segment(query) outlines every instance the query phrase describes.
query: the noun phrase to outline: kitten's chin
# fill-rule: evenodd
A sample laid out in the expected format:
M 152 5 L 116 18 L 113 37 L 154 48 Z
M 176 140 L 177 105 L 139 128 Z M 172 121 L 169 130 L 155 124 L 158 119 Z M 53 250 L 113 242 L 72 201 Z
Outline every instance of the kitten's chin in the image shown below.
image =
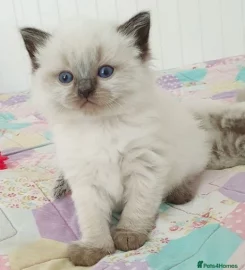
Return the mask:
M 80 111 L 82 113 L 88 115 L 92 115 L 97 113 L 101 110 L 100 106 L 93 102 L 86 100 L 88 101 L 82 101 L 76 102 L 72 104 L 70 104 L 67 108 L 71 110 L 74 110 L 78 112 Z
M 80 106 L 80 110 L 82 110 L 84 114 L 90 114 L 88 115 L 99 113 L 99 112 L 101 109 L 101 107 L 95 103 L 91 101 L 87 100 L 89 101 L 86 101 L 82 104 Z
M 78 101 L 71 104 L 66 104 L 64 107 L 70 111 L 72 110 L 72 111 L 86 115 L 99 115 L 103 114 L 104 111 L 106 111 L 106 106 L 104 105 L 98 104 L 92 101 L 88 100 L 86 101 Z

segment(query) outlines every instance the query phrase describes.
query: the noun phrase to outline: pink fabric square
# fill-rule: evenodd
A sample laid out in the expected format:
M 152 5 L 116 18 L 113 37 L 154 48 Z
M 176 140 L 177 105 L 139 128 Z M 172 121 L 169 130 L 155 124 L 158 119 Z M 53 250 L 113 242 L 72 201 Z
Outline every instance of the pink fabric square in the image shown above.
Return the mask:
M 0 269 L 3 270 L 10 270 L 10 265 L 8 259 L 8 257 L 4 255 L 0 255 Z
M 245 221 L 245 203 L 240 203 L 234 210 L 234 211 L 227 215 L 223 222 L 222 222 L 224 226 L 225 227 L 230 230 L 237 234 L 242 238 L 245 239 L 245 225 L 244 227 Z

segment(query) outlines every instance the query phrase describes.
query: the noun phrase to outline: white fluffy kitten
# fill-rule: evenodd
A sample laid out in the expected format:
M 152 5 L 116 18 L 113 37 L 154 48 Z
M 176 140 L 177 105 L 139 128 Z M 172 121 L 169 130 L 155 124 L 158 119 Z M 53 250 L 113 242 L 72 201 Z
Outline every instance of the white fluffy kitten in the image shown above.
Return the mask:
M 74 201 L 83 238 L 69 247 L 69 257 L 75 265 L 92 265 L 106 255 L 114 252 L 115 248 L 122 250 L 136 249 L 144 244 L 153 226 L 158 209 L 162 199 L 175 189 L 181 187 L 205 169 L 209 159 L 211 148 L 204 130 L 200 129 L 195 119 L 184 106 L 164 92 L 157 90 L 148 65 L 149 53 L 148 42 L 150 26 L 150 14 L 143 11 L 121 26 L 99 22 L 91 22 L 83 23 L 75 22 L 62 26 L 52 35 L 33 28 L 25 28 L 20 30 L 33 63 L 33 78 L 32 82 L 33 94 L 41 111 L 46 115 L 53 131 L 59 165 L 72 190 L 72 197 Z M 113 209 L 122 209 L 122 215 L 115 231 L 111 236 L 109 224 Z

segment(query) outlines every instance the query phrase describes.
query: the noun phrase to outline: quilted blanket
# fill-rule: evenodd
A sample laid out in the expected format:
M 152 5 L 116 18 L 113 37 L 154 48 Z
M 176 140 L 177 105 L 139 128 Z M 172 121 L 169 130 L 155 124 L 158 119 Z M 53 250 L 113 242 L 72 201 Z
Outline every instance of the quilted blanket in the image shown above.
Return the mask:
M 28 93 L 0 94 L 0 151 L 9 157 L 7 170 L 0 171 L 0 270 L 21 269 L 46 269 L 43 261 L 33 261 L 17 266 L 15 260 L 11 256 L 14 249 L 22 249 L 26 244 L 35 243 L 43 239 L 47 245 L 57 243 L 64 245 L 79 238 L 80 234 L 78 227 L 73 204 L 70 195 L 60 200 L 54 200 L 51 195 L 52 186 L 56 176 L 56 168 L 54 160 L 54 147 L 52 143 L 52 135 L 48 129 L 45 119 L 34 109 L 28 101 Z M 99 270 L 126 269 L 142 270 L 151 269 L 157 269 L 192 270 L 200 268 L 226 268 L 245 269 L 245 166 L 219 171 L 207 171 L 201 177 L 201 186 L 195 199 L 188 204 L 179 206 L 167 204 L 161 204 L 156 225 L 150 236 L 150 240 L 139 250 L 127 252 L 119 252 L 103 259 L 93 269 Z M 245 88 L 245 56 L 217 60 L 191 66 L 184 69 L 165 71 L 158 74 L 156 82 L 163 91 L 169 91 L 181 98 L 197 97 L 218 100 L 222 99 L 226 102 L 233 102 L 237 90 Z M 38 263 L 40 268 L 28 268 Z

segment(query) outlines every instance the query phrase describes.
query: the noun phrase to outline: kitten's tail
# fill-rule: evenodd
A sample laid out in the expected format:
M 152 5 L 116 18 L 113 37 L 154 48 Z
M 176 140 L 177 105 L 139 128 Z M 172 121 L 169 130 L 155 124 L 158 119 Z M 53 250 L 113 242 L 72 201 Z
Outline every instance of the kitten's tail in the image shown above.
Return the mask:
M 240 103 L 241 102 L 245 102 L 245 89 L 240 89 L 242 90 L 238 90 L 237 93 L 236 98 L 236 102 Z

